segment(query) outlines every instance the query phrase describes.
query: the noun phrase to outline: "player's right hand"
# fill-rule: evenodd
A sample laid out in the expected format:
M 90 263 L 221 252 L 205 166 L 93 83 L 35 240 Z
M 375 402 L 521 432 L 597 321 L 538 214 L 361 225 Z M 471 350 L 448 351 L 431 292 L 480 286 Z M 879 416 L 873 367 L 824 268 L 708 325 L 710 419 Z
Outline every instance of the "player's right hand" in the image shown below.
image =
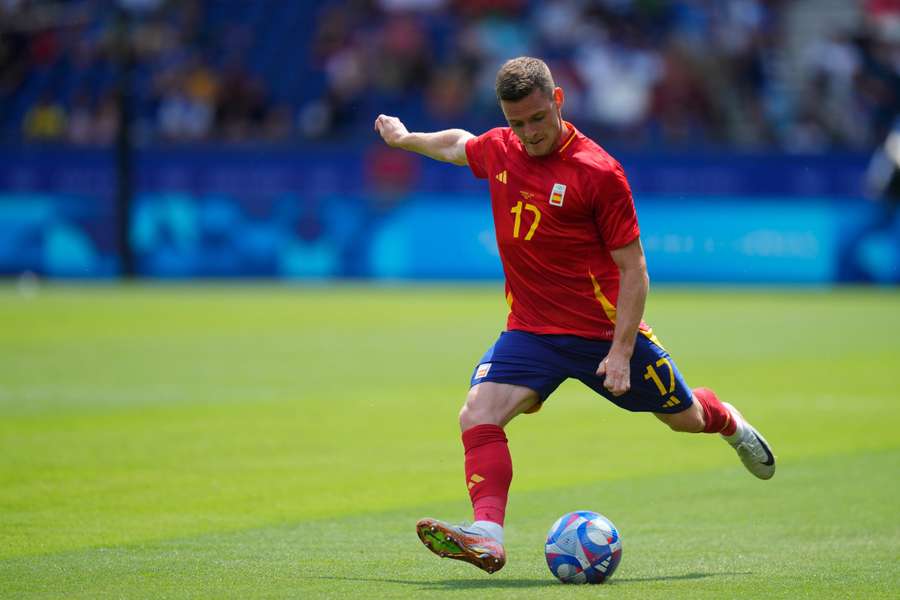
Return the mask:
M 630 390 L 630 359 L 620 354 L 611 351 L 600 363 L 596 371 L 597 376 L 605 376 L 604 387 L 617 397 L 622 395 Z
M 410 134 L 404 124 L 396 117 L 380 114 L 375 121 L 374 128 L 381 136 L 388 145 L 392 147 L 402 147 L 403 139 Z

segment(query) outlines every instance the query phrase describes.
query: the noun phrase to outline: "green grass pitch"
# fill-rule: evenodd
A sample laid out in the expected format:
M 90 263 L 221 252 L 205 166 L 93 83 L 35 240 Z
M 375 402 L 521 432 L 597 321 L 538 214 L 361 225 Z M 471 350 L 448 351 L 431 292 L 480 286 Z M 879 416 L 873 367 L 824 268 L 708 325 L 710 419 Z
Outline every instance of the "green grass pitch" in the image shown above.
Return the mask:
M 566 382 L 538 415 L 519 417 L 507 428 L 516 469 L 507 520 L 508 566 L 493 576 L 431 554 L 417 542 L 413 523 L 424 515 L 459 521 L 470 518 L 456 418 L 472 367 L 503 326 L 506 311 L 499 285 L 398 287 L 207 286 L 49 287 L 33 295 L 0 286 L 0 598 L 668 598 L 897 598 L 900 579 L 900 293 L 888 290 L 653 289 L 646 316 L 692 386 L 712 386 L 764 431 L 779 457 L 779 472 L 767 483 L 749 476 L 730 449 L 715 437 L 672 433 L 650 416 L 624 413 L 576 383 Z M 543 537 L 556 516 L 574 509 L 597 509 L 618 524 L 624 545 L 623 563 L 606 586 L 564 586 L 553 580 L 543 560 Z

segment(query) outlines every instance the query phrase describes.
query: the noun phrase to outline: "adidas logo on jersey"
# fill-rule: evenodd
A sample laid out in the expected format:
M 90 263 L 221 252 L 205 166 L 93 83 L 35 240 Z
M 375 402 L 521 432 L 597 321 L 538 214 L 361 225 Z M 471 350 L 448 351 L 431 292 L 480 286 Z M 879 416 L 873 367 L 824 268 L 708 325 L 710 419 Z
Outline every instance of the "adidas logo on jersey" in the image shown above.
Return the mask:
M 507 173 L 506 169 L 495 176 L 495 179 L 499 181 L 504 184 L 508 183 L 507 182 Z

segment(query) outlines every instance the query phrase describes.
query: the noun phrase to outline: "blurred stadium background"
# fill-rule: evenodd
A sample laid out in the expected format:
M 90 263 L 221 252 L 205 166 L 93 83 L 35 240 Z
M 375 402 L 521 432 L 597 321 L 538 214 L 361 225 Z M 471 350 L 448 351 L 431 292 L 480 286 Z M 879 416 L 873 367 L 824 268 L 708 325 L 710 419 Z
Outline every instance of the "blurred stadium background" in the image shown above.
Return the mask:
M 882 152 L 900 106 L 900 2 L 889 0 L 551 0 L 363 0 L 288 2 L 114 0 L 0 1 L 0 275 L 75 278 L 271 277 L 309 279 L 493 279 L 501 277 L 484 184 L 463 170 L 383 147 L 371 128 L 378 112 L 398 115 L 415 131 L 459 126 L 478 133 L 503 122 L 491 88 L 496 67 L 508 57 L 525 54 L 545 57 L 568 96 L 563 115 L 621 159 L 634 189 L 654 282 L 900 283 L 900 241 L 893 164 L 900 153 Z
M 205 0 L 0 0 L 0 595 L 4 598 L 304 598 L 572 598 L 545 570 L 542 544 L 547 527 L 561 513 L 588 506 L 613 518 L 627 542 L 611 593 L 621 599 L 775 598 L 896 598 L 900 583 L 899 469 L 900 365 L 900 224 L 898 220 L 900 132 L 891 137 L 900 105 L 900 0 Z M 503 123 L 492 89 L 495 70 L 504 59 L 525 53 L 545 57 L 568 95 L 563 115 L 620 159 L 633 185 L 653 286 L 646 314 L 693 385 L 709 385 L 744 411 L 777 448 L 780 474 L 761 486 L 713 436 L 668 436 L 654 419 L 622 412 L 570 381 L 537 418 L 517 419 L 508 428 L 516 469 L 507 530 L 510 565 L 491 578 L 425 552 L 412 528 L 426 514 L 454 520 L 468 518 L 456 419 L 475 359 L 494 341 L 506 311 L 485 183 L 463 169 L 386 148 L 371 129 L 377 113 L 396 114 L 416 131 L 459 126 L 477 133 Z

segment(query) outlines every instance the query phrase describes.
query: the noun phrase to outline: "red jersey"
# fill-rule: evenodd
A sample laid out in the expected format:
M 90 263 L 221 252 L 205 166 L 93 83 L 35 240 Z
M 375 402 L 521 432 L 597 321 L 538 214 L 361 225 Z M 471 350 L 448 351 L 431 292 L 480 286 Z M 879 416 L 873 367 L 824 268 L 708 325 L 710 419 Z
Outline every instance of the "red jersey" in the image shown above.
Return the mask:
M 506 279 L 507 302 L 510 306 L 507 328 L 541 334 L 569 334 L 594 339 L 612 340 L 613 336 L 620 275 L 609 251 L 629 244 L 639 236 L 639 228 L 630 188 L 621 165 L 598 145 L 567 123 L 563 143 L 553 154 L 531 158 L 510 128 L 496 128 L 466 142 L 466 153 L 469 165 L 476 178 L 489 178 L 496 237 Z

